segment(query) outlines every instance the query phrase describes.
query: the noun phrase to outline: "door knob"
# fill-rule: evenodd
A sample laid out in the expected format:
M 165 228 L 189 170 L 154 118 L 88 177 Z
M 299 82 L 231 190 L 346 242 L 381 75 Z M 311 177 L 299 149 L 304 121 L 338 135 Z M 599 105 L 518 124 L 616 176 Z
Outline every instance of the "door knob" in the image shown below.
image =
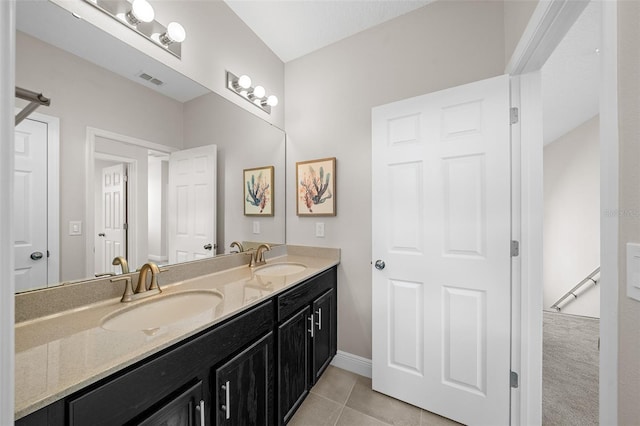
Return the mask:
M 382 270 L 386 267 L 385 262 L 379 259 L 375 261 L 375 268 L 379 270 Z
M 41 252 L 33 252 L 32 254 L 31 252 L 30 258 L 33 260 L 39 260 L 43 258 L 43 253 Z
M 210 243 L 205 245 L 202 247 L 206 250 L 212 250 L 212 244 L 211 245 Z
M 100 237 L 104 237 L 107 235 L 104 233 L 99 233 L 98 236 Z

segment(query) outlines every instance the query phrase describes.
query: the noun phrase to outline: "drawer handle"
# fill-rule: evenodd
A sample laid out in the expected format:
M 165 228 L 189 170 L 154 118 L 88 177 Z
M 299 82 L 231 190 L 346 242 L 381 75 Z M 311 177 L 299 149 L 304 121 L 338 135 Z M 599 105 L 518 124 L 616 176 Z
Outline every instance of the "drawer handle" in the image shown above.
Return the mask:
M 225 392 L 225 403 L 222 407 L 223 410 L 225 410 L 225 415 L 227 420 L 230 419 L 230 384 L 228 380 L 225 385 L 222 386 L 222 388 Z
M 322 329 L 322 312 L 321 308 L 318 308 L 317 312 L 316 310 L 316 313 L 318 317 L 318 322 L 315 324 L 318 326 L 318 330 L 321 331 Z
M 203 400 L 201 400 L 196 408 L 196 411 L 198 411 L 200 415 L 200 424 L 201 426 L 205 426 L 205 401 Z
M 314 338 L 314 316 L 315 315 L 311 314 L 308 319 L 309 320 L 311 324 L 310 323 L 310 328 L 308 331 L 310 334 L 311 338 Z

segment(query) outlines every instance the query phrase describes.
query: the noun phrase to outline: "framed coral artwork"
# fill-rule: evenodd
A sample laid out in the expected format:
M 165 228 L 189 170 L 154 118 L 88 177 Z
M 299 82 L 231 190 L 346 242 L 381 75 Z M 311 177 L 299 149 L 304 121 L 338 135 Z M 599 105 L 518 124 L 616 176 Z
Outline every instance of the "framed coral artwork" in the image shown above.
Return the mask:
M 266 166 L 264 167 L 245 169 L 243 173 L 244 199 L 244 215 L 249 216 L 274 216 L 274 166 Z
M 336 157 L 300 162 L 296 162 L 297 201 L 296 203 L 298 216 L 336 216 Z

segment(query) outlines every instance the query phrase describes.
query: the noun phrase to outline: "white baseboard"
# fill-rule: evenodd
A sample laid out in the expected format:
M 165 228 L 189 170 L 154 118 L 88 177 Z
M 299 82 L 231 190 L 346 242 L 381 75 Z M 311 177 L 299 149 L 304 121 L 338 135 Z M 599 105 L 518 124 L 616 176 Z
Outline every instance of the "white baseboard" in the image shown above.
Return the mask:
M 336 367 L 370 378 L 372 377 L 372 360 L 338 350 L 331 363 Z

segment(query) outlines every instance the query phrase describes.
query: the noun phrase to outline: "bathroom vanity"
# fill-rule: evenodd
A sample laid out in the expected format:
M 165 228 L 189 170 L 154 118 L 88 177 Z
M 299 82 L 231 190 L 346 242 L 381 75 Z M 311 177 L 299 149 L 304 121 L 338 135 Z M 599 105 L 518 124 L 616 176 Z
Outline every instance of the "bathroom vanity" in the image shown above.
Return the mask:
M 127 305 L 112 299 L 16 324 L 16 425 L 68 425 L 167 424 L 192 425 L 286 424 L 336 354 L 336 311 L 338 250 L 319 249 L 326 257 L 313 255 L 313 249 L 287 246 L 285 255 L 269 259 L 265 267 L 252 268 L 242 265 L 164 285 L 161 295 Z M 201 298 L 209 292 L 218 296 L 210 298 L 213 307 L 191 315 L 177 313 L 176 321 L 150 328 L 145 318 L 137 317 L 140 307 L 156 309 L 164 305 L 143 307 L 155 298 L 178 300 L 184 296 Z M 109 320 L 120 317 L 126 318 L 130 327 Z M 165 305 L 167 316 L 172 316 L 170 305 Z M 243 254 L 233 256 L 245 262 Z

